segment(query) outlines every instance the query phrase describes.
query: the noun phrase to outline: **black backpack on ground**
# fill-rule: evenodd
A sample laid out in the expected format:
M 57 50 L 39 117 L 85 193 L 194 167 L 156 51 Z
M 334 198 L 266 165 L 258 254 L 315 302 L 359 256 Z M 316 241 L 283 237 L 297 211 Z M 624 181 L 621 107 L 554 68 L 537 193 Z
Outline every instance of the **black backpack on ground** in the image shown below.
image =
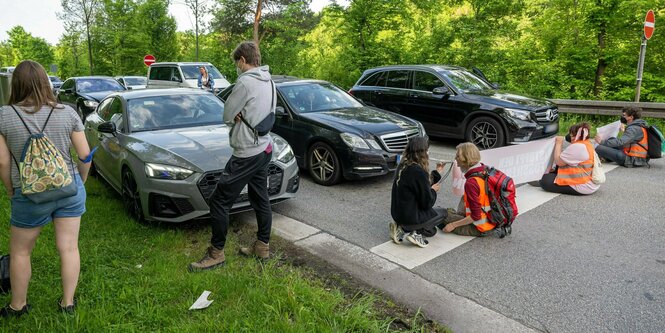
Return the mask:
M 10 258 L 9 254 L 0 256 L 0 293 L 4 294 L 9 292 L 11 288 L 10 279 L 9 266 L 10 262 Z

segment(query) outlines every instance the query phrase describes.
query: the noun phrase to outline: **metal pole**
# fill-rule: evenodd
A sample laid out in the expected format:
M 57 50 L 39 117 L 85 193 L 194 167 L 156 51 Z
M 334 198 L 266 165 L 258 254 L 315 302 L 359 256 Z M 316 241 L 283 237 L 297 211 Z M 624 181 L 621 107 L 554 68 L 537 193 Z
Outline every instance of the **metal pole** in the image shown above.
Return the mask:
M 635 102 L 639 102 L 640 100 L 640 94 L 642 79 L 644 63 L 647 43 L 647 39 L 643 36 L 640 51 L 640 55 L 638 63 L 637 76 L 637 80 L 636 93 Z

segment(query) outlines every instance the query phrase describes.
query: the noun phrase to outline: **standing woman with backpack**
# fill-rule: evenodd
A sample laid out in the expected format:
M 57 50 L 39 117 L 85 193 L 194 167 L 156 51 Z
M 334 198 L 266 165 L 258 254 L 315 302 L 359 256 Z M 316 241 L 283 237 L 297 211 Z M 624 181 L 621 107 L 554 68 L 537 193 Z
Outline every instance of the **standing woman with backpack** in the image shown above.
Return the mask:
M 84 186 L 88 173 L 92 156 L 85 136 L 82 122 L 76 111 L 69 107 L 57 104 L 49 85 L 47 74 L 43 67 L 34 61 L 27 60 L 20 63 L 15 69 L 11 83 L 11 92 L 7 106 L 0 107 L 0 175 L 11 202 L 10 233 L 10 256 L 11 302 L 0 310 L 1 317 L 24 315 L 30 310 L 27 298 L 28 285 L 31 278 L 31 253 L 42 228 L 51 221 L 54 222 L 56 245 L 60 255 L 63 296 L 58 300 L 61 311 L 72 313 L 76 307 L 75 295 L 80 269 L 78 240 L 81 217 L 85 211 L 86 193 Z M 43 158 L 49 158 L 49 154 L 41 154 L 45 150 L 60 153 L 45 164 Z M 79 158 L 77 168 L 69 151 L 73 145 Z M 21 193 L 30 190 L 48 196 L 39 199 L 34 195 Z M 40 139 L 42 146 L 30 145 Z M 28 146 L 32 149 L 24 156 L 23 152 Z M 59 191 L 66 188 L 71 189 L 66 192 Z M 49 190 L 58 186 L 60 190 Z M 19 173 L 19 163 L 23 169 Z M 41 132 L 45 137 L 39 138 Z

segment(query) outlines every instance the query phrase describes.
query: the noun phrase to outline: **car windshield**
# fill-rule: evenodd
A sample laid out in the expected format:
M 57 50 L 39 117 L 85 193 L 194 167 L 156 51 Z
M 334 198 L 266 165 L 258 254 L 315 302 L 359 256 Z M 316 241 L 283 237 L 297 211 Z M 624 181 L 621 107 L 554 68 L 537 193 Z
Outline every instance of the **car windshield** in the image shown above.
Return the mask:
M 139 85 L 146 85 L 147 83 L 147 79 L 144 77 L 125 77 L 124 80 L 126 84 L 130 86 Z
M 200 69 L 201 65 L 185 65 L 181 67 L 182 71 L 186 79 L 190 80 L 193 79 L 198 79 L 200 72 L 199 67 Z M 218 79 L 224 78 L 223 76 L 214 66 L 210 65 L 205 65 L 208 72 L 213 78 Z
M 129 125 L 132 132 L 147 131 L 171 128 L 177 128 L 201 126 L 223 123 L 223 117 L 224 107 L 223 103 L 212 94 L 189 94 L 187 95 L 179 95 L 159 96 L 140 98 L 129 100 L 128 105 Z
M 448 79 L 450 83 L 454 85 L 458 90 L 465 92 L 486 90 L 493 89 L 490 85 L 472 73 L 465 70 L 447 70 L 440 73 Z
M 58 77 L 54 76 L 49 76 L 50 81 L 54 83 L 59 83 L 63 81 Z
M 344 108 L 358 108 L 363 106 L 361 103 L 344 91 L 329 83 L 305 83 L 307 84 L 283 86 L 278 88 L 293 110 L 299 113 L 303 113 L 318 112 Z
M 83 93 L 97 92 L 106 91 L 119 91 L 126 90 L 118 82 L 112 79 L 78 79 L 77 82 L 77 91 Z

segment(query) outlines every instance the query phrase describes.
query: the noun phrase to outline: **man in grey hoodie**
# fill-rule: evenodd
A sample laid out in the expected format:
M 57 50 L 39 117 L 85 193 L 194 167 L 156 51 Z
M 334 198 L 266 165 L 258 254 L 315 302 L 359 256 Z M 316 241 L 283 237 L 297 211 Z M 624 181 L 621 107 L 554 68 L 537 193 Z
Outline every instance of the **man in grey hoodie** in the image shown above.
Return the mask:
M 624 134 L 619 138 L 610 138 L 604 139 L 596 134 L 595 141 L 599 144 L 596 148 L 597 153 L 600 157 L 626 167 L 635 167 L 647 165 L 647 154 L 648 146 L 646 129 L 647 123 L 641 117 L 641 108 L 637 107 L 624 107 L 622 110 L 622 116 L 621 121 L 623 124 L 621 128 Z
M 267 134 L 262 136 L 253 131 L 250 125 L 254 128 L 274 112 L 276 100 L 274 84 L 271 80 L 268 66 L 260 66 L 261 58 L 258 46 L 254 42 L 248 41 L 239 44 L 232 54 L 239 76 L 235 85 L 225 104 L 224 122 L 231 127 L 229 134 L 233 154 L 227 163 L 219 181 L 209 201 L 212 230 L 211 244 L 202 259 L 189 265 L 191 271 L 209 269 L 223 265 L 225 261 L 224 249 L 229 223 L 229 212 L 233 204 L 247 184 L 250 203 L 255 212 L 258 226 L 257 239 L 251 248 L 241 248 L 241 254 L 254 255 L 262 259 L 269 259 L 269 242 L 271 231 L 272 215 L 267 187 L 268 168 L 272 155 L 272 138 Z

